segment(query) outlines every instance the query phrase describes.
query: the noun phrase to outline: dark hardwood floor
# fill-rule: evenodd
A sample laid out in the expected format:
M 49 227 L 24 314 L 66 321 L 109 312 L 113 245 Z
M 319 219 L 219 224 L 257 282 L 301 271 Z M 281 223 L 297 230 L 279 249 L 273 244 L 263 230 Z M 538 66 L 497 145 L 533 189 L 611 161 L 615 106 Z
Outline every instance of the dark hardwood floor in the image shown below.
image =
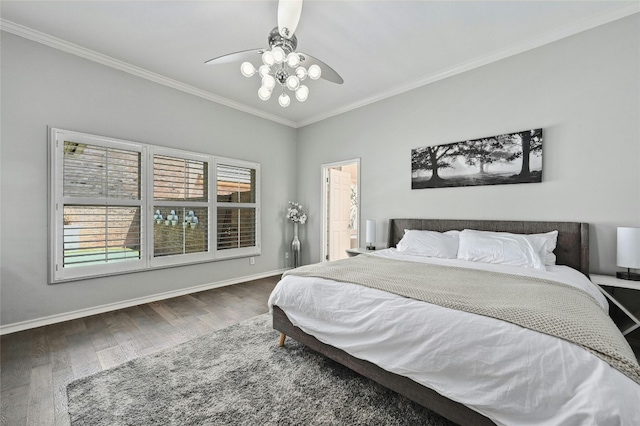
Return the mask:
M 0 416 L 1 424 L 10 426 L 29 425 L 68 425 L 66 385 L 74 380 L 157 351 L 180 344 L 201 335 L 206 334 L 260 314 L 268 312 L 267 300 L 280 275 L 210 290 L 43 327 L 10 334 L 1 337 L 0 364 Z

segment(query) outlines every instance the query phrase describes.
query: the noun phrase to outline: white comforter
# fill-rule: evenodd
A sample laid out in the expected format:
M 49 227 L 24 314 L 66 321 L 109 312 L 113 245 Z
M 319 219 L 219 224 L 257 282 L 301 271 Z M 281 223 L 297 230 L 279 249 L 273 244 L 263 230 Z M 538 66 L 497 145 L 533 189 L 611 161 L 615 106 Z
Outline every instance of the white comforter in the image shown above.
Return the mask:
M 324 343 L 337 347 L 358 358 L 370 361 L 389 371 L 408 377 L 490 418 L 499 425 L 640 425 L 640 386 L 602 360 L 576 345 L 560 339 L 492 318 L 449 309 L 362 286 L 317 278 L 287 276 L 276 286 L 269 300 L 269 307 L 276 305 L 283 309 L 292 323 Z M 596 286 L 576 270 L 563 266 L 548 266 L 546 271 L 510 266 L 402 255 L 393 248 L 374 253 L 384 257 L 495 270 L 518 274 L 539 276 L 564 282 L 587 291 L 607 310 L 607 302 Z

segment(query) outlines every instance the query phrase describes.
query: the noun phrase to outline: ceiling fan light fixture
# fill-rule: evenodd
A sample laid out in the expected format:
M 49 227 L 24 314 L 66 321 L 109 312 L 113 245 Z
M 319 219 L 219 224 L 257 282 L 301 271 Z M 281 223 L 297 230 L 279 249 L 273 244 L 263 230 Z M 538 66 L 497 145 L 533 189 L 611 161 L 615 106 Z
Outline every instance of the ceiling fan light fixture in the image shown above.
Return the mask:
M 260 77 L 263 77 L 270 74 L 271 70 L 271 69 L 269 66 L 265 65 L 261 65 L 258 70 L 258 75 L 259 73 Z
M 321 76 L 321 70 L 319 66 L 316 64 L 314 64 L 309 67 L 308 71 L 308 75 L 310 79 L 316 80 L 320 78 Z
M 262 86 L 266 87 L 267 89 L 271 91 L 275 87 L 276 81 L 274 77 L 268 74 L 262 78 Z
M 257 69 L 249 62 L 242 62 L 241 67 L 242 76 L 250 77 L 258 73 L 262 84 L 258 92 L 259 98 L 263 100 L 269 99 L 277 83 L 284 90 L 277 100 L 282 107 L 290 106 L 291 99 L 285 92 L 287 88 L 294 93 L 297 100 L 303 103 L 308 98 L 309 89 L 300 83 L 308 77 L 314 80 L 320 79 L 323 73 L 318 63 L 324 67 L 324 79 L 342 85 L 343 80 L 331 67 L 319 60 L 307 54 L 296 52 L 297 44 L 297 38 L 294 34 L 300 19 L 303 0 L 278 0 L 278 26 L 274 27 L 267 36 L 268 47 L 237 52 L 217 57 L 205 62 L 207 64 L 225 63 L 233 61 L 239 61 L 243 58 L 251 59 L 255 53 L 260 54 L 263 64 Z
M 298 78 L 300 81 L 304 81 L 306 78 L 308 74 L 307 70 L 303 67 L 301 66 L 297 68 L 296 67 L 295 73 Z
M 281 107 L 288 107 L 290 104 L 290 97 L 285 93 L 283 93 L 279 96 L 278 101 Z
M 293 91 L 294 91 L 299 87 L 300 83 L 299 79 L 296 76 L 292 75 L 286 79 L 286 84 L 287 88 Z
M 263 87 L 262 85 L 258 91 L 258 96 L 261 100 L 266 101 L 270 99 L 272 92 L 271 90 L 264 86 Z
M 295 92 L 296 99 L 300 102 L 303 102 L 307 100 L 309 92 L 309 89 L 304 85 L 300 85 L 296 91 Z
M 243 62 L 241 66 L 241 72 L 243 76 L 248 77 L 252 77 L 256 72 L 256 70 L 254 66 L 249 62 Z
M 270 99 L 273 90 L 278 83 L 283 87 L 283 93 L 278 98 L 279 105 L 283 107 L 288 107 L 291 102 L 291 97 L 284 92 L 286 88 L 295 93 L 295 99 L 302 103 L 308 99 L 309 91 L 307 86 L 301 85 L 301 81 L 305 80 L 308 77 L 314 80 L 320 78 L 322 72 L 320 67 L 316 64 L 311 65 L 308 69 L 302 66 L 293 67 L 289 64 L 299 62 L 300 58 L 300 54 L 292 52 L 285 56 L 285 50 L 279 46 L 275 46 L 270 50 L 266 50 L 262 53 L 262 57 L 264 64 L 259 67 L 257 72 L 261 79 L 261 86 L 258 92 L 259 98 L 264 101 Z M 255 68 L 249 63 L 243 63 L 241 67 L 241 72 L 246 76 L 254 75 L 256 72 Z
M 280 64 L 284 62 L 286 58 L 285 53 L 285 51 L 280 46 L 276 46 L 271 50 L 274 60 L 276 64 Z
M 300 64 L 300 59 L 297 53 L 295 52 L 290 52 L 286 59 L 288 67 L 295 68 Z
M 271 66 L 275 64 L 275 59 L 273 54 L 270 50 L 266 50 L 262 55 L 262 60 L 264 64 L 270 67 Z

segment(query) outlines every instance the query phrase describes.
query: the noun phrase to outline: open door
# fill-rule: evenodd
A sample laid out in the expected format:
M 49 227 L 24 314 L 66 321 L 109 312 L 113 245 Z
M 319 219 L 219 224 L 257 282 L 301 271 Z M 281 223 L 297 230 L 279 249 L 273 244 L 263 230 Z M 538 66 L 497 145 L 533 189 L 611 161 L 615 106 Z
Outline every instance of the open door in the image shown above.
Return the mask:
M 360 246 L 357 227 L 358 221 L 358 178 L 359 160 L 353 160 L 348 162 L 328 165 L 323 166 L 324 184 L 323 211 L 325 228 L 323 246 L 323 259 L 328 260 L 336 260 L 348 257 L 346 250 Z
M 335 260 L 348 257 L 346 251 L 347 249 L 351 248 L 351 230 L 349 226 L 350 215 L 351 183 L 351 174 L 335 169 L 329 169 L 329 218 L 328 222 L 329 226 L 329 260 Z

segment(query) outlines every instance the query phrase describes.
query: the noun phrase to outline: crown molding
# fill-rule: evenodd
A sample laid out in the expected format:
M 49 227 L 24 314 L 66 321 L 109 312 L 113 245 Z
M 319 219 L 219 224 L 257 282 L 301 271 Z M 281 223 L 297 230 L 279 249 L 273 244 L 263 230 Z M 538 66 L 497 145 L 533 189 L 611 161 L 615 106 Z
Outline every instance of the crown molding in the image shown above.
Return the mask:
M 217 95 L 133 65 L 66 41 L 5 19 L 0 19 L 0 30 L 22 37 L 101 64 L 148 80 L 222 105 L 294 128 L 298 127 L 295 122 L 248 106 Z
M 248 106 L 163 76 L 144 69 L 57 38 L 22 25 L 0 18 L 0 30 L 8 32 L 22 37 L 128 73 L 240 111 L 294 128 L 300 128 L 418 88 L 483 66 L 554 42 L 640 12 L 640 2 L 634 1 L 628 5 L 611 11 L 605 12 L 515 45 L 505 48 L 441 71 L 404 84 L 353 103 L 301 121 L 295 122 Z
M 560 40 L 634 14 L 640 13 L 640 2 L 637 1 L 615 10 L 602 13 L 552 32 L 547 33 L 518 44 L 497 51 L 439 72 L 404 84 L 356 102 L 323 114 L 315 116 L 297 123 L 298 128 L 306 126 L 359 108 L 412 90 L 486 65 Z

